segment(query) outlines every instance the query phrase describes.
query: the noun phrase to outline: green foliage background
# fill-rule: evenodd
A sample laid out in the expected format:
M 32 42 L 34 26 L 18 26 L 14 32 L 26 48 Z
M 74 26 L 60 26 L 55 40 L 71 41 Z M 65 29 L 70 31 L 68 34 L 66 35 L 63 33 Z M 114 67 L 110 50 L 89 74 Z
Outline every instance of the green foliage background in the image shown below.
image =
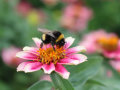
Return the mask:
M 53 30 L 60 30 L 65 36 L 66 37 L 71 36 L 75 38 L 76 39 L 74 44 L 72 45 L 75 46 L 80 41 L 82 36 L 85 34 L 94 30 L 100 29 L 104 29 L 109 32 L 115 32 L 119 37 L 120 33 L 120 1 L 118 0 L 85 0 L 85 4 L 93 10 L 93 18 L 89 23 L 87 29 L 82 32 L 76 33 L 72 33 L 61 27 L 59 20 L 62 14 L 62 10 L 67 4 L 60 2 L 55 6 L 51 7 L 46 6 L 41 0 L 27 0 L 36 8 L 40 8 L 44 10 L 47 15 L 47 21 L 45 24 L 41 25 L 42 24 L 36 25 L 32 25 L 24 18 L 17 13 L 15 9 L 16 5 L 20 2 L 17 0 L 0 0 L 0 52 L 2 52 L 2 49 L 5 48 L 12 46 L 20 47 L 21 48 L 27 45 L 29 45 L 33 44 L 32 37 L 39 37 L 42 35 L 36 31 L 38 27 L 45 28 Z M 66 66 L 67 68 L 71 73 L 69 81 L 76 90 L 120 90 L 120 75 L 105 62 L 103 61 L 107 59 L 105 59 L 101 56 L 96 54 L 97 55 L 88 56 L 88 62 L 86 62 L 77 66 Z M 49 82 L 45 81 L 39 81 L 40 76 L 44 73 L 42 71 L 38 71 L 33 73 L 29 73 L 27 74 L 23 72 L 16 72 L 16 68 L 11 68 L 4 64 L 0 55 L 0 89 L 3 90 L 25 90 L 29 87 L 30 87 L 29 89 L 32 90 L 49 90 L 49 89 L 54 86 Z M 112 78 L 108 78 L 106 75 L 106 70 L 111 69 L 114 73 Z M 37 86 L 33 86 L 31 87 L 29 86 L 36 82 L 44 85 L 40 86 L 42 87 Z M 65 88 L 62 90 L 67 90 L 66 84 L 61 87 Z M 46 89 L 46 85 L 47 85 L 47 89 Z M 60 82 L 64 82 L 64 79 L 63 81 Z

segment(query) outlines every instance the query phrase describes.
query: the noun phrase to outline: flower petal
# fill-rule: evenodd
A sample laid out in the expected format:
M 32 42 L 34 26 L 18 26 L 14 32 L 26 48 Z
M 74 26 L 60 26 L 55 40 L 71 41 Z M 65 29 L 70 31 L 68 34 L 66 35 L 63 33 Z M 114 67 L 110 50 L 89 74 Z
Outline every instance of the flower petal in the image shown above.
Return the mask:
M 20 64 L 19 65 L 17 68 L 17 71 L 24 71 L 24 67 L 28 64 L 32 62 L 30 61 L 28 62 L 23 62 Z
M 45 73 L 49 74 L 56 69 L 55 68 L 55 67 L 53 63 L 48 64 L 50 65 L 46 64 L 44 64 L 43 67 L 42 67 Z
M 69 48 L 71 46 L 75 39 L 71 37 L 69 37 L 64 40 L 66 41 L 65 48 Z
M 75 46 L 77 47 L 70 48 L 66 50 L 67 55 L 68 54 L 75 53 L 82 52 L 86 51 L 86 48 L 82 46 Z
M 31 53 L 31 52 L 37 54 L 37 52 L 38 48 L 26 46 L 26 47 L 23 48 L 24 51 L 27 51 Z
M 61 59 L 59 63 L 59 64 L 72 65 L 78 65 L 79 64 L 79 60 L 76 60 L 68 58 L 63 58 L 65 59 Z
M 42 41 L 38 38 L 34 37 L 36 38 L 32 38 L 38 48 L 40 48 L 40 45 Z
M 60 64 L 56 64 L 55 69 L 56 72 L 61 75 L 64 79 L 68 79 L 70 74 L 70 72 L 69 72 Z
M 85 55 L 81 54 L 75 54 L 67 56 L 68 57 L 75 60 L 78 60 L 80 64 L 81 63 L 87 61 L 87 57 Z
M 25 64 L 24 70 L 26 73 L 29 72 L 33 72 L 41 69 L 42 68 L 42 64 L 39 62 L 34 62 L 30 63 L 29 62 L 26 66 Z
M 108 58 L 114 59 L 118 59 L 120 55 L 119 54 L 118 50 L 114 51 L 111 51 L 113 52 L 107 51 L 103 51 L 103 55 Z
M 36 60 L 37 58 L 37 56 L 35 54 L 23 51 L 19 52 L 15 55 L 18 57 L 23 59 L 32 60 Z

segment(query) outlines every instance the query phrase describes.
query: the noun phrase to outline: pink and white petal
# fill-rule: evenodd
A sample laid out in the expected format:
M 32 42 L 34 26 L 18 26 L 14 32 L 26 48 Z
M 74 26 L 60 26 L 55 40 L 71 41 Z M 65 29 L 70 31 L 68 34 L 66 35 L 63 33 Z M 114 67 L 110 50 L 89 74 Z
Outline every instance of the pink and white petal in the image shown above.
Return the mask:
M 35 54 L 24 51 L 20 51 L 22 52 L 19 52 L 15 55 L 18 57 L 23 59 L 32 60 L 37 60 L 37 56 Z
M 42 64 L 39 62 L 34 62 L 27 64 L 24 68 L 25 73 L 29 72 L 33 72 L 41 69 L 42 68 Z
M 45 73 L 49 74 L 56 69 L 55 68 L 55 67 L 53 63 L 48 64 L 50 65 L 46 64 L 45 63 L 42 67 Z
M 31 53 L 31 52 L 37 54 L 38 48 L 26 46 L 26 47 L 23 48 L 24 51 L 27 51 Z
M 79 60 L 72 59 L 70 58 L 64 58 L 63 60 L 62 58 L 58 64 L 62 64 L 69 65 L 78 65 L 79 64 Z
M 25 66 L 30 63 L 32 62 L 30 61 L 28 62 L 24 62 L 20 63 L 18 67 L 17 66 L 17 71 L 24 71 Z
M 80 61 L 78 62 L 81 63 L 87 61 L 87 57 L 85 55 L 81 54 L 71 54 L 73 55 L 69 55 L 66 57 L 76 60 Z
M 73 43 L 75 39 L 71 37 L 67 37 L 65 40 L 65 42 L 66 42 L 64 46 L 65 48 L 69 48 Z
M 69 54 L 81 52 L 85 52 L 86 50 L 87 49 L 83 46 L 75 46 L 77 47 L 70 48 L 66 50 L 66 54 Z
M 34 38 L 32 38 L 38 48 L 40 48 L 40 45 L 42 41 L 38 38 L 36 37 Z
M 56 64 L 55 69 L 56 72 L 61 75 L 64 79 L 68 79 L 70 74 L 70 72 L 69 72 L 64 68 L 66 67 L 64 67 L 60 64 Z

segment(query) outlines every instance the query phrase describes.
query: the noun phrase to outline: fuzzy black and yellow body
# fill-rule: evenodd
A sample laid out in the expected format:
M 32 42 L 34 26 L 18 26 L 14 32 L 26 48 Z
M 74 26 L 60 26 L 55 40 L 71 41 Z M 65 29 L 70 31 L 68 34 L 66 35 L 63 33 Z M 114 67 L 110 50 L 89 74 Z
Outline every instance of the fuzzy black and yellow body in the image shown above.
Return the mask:
M 44 29 L 38 29 L 39 31 L 43 33 L 41 38 L 42 42 L 40 47 L 42 48 L 43 44 L 51 44 L 52 45 L 54 50 L 55 50 L 54 45 L 58 46 L 56 47 L 60 47 L 64 46 L 65 42 L 64 36 L 61 32 L 57 31 L 51 31 Z

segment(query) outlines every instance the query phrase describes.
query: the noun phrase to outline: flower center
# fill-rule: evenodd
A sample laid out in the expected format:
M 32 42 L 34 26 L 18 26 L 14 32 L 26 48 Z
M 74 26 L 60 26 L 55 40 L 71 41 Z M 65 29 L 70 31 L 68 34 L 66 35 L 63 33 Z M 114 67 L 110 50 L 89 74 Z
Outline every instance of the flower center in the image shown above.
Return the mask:
M 118 46 L 118 42 L 119 38 L 116 36 L 111 36 L 107 37 L 102 37 L 97 40 L 97 43 L 104 49 L 108 51 L 112 51 L 116 50 Z
M 59 62 L 59 60 L 64 58 L 65 56 L 65 50 L 62 46 L 61 48 L 56 47 L 54 52 L 54 49 L 52 47 L 45 49 L 41 49 L 41 48 L 36 52 L 38 52 L 37 57 L 38 55 L 37 59 L 38 61 L 44 64 L 50 64 L 50 62 L 51 62 L 55 64 L 58 62 Z

